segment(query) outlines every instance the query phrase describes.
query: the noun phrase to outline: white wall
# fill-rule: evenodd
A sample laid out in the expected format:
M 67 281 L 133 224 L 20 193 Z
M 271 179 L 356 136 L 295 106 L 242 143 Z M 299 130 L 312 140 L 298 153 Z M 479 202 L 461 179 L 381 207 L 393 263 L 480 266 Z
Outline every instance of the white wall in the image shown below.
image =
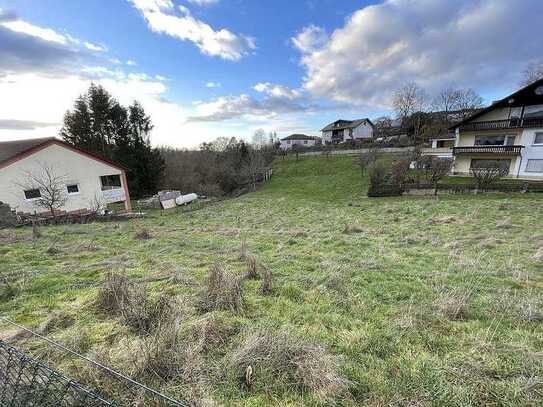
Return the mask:
M 316 144 L 316 140 L 280 140 L 280 148 L 284 150 L 286 150 L 291 149 L 293 145 L 300 145 L 304 147 L 308 147 L 315 146 Z M 291 141 L 288 144 L 287 141 Z
M 55 174 L 60 175 L 68 184 L 77 183 L 79 187 L 79 193 L 68 196 L 68 200 L 62 209 L 68 211 L 92 208 L 95 197 L 104 200 L 101 188 L 100 176 L 109 175 L 121 175 L 121 182 L 124 187 L 124 181 L 121 170 L 73 151 L 57 144 L 53 144 L 27 157 L 0 169 L 0 200 L 7 203 L 19 212 L 35 213 L 48 211 L 37 207 L 32 201 L 25 199 L 24 188 L 18 184 L 28 185 L 28 172 L 37 175 L 42 174 L 44 165 L 54 169 Z M 123 189 L 122 193 L 123 201 L 125 193 Z
M 527 172 L 525 170 L 529 159 L 543 159 L 543 145 L 533 145 L 536 131 L 538 133 L 543 132 L 543 127 L 538 129 L 526 129 L 522 132 L 522 136 L 520 144 L 526 147 L 522 149 L 522 160 L 517 160 L 520 166 L 520 170 L 519 175 L 527 177 L 532 176 L 539 177 L 543 176 L 543 173 Z M 513 175 L 517 175 L 516 171 Z M 516 170 L 518 171 L 518 167 Z
M 372 126 L 368 123 L 366 123 L 360 125 L 353 130 L 353 135 L 354 139 L 365 139 L 372 138 L 373 136 L 373 130 Z
M 322 142 L 325 143 L 331 143 L 332 139 L 332 131 L 323 131 L 322 134 Z

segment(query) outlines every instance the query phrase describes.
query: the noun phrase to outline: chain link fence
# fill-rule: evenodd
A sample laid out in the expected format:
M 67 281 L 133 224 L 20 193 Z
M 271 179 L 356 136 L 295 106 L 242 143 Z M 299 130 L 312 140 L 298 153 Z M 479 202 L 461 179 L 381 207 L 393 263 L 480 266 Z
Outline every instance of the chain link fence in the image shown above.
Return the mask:
M 0 407 L 25 407 L 30 406 L 53 407 L 76 406 L 90 406 L 94 407 L 109 406 L 116 406 L 116 404 L 106 400 L 86 389 L 76 382 L 68 378 L 37 360 L 28 356 L 0 340 Z

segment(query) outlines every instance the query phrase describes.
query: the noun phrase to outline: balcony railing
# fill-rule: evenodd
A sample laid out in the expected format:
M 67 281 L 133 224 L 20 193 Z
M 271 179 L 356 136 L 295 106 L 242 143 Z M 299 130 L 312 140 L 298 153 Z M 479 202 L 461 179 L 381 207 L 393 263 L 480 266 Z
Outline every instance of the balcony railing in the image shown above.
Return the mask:
M 453 147 L 453 155 L 466 154 L 488 154 L 511 155 L 520 155 L 521 151 L 524 146 L 520 145 L 500 146 L 496 146 L 480 146 L 458 147 Z
M 525 128 L 543 127 L 543 118 L 527 118 L 521 119 L 517 118 L 513 118 L 513 119 L 489 121 L 471 122 L 460 126 L 460 131 L 471 131 L 494 130 L 506 129 Z

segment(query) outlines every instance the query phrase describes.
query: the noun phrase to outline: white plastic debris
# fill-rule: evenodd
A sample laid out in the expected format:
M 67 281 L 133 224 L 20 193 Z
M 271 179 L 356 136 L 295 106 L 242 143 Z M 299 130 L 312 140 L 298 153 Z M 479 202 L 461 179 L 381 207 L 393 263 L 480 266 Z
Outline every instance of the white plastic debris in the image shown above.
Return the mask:
M 198 195 L 195 193 L 190 193 L 192 194 L 182 195 L 181 195 L 175 199 L 176 204 L 179 205 L 185 205 L 194 201 L 198 199 Z

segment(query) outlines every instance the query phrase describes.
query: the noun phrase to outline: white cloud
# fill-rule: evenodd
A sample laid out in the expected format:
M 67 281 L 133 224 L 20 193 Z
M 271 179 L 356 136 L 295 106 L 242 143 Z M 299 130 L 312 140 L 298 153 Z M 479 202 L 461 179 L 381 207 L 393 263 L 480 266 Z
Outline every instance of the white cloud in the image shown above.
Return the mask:
M 216 4 L 220 1 L 218 0 L 188 0 L 189 3 L 194 4 L 200 6 L 207 6 L 211 5 Z
M 127 60 L 126 63 L 126 65 L 131 66 L 135 66 L 138 64 L 135 61 L 131 60 Z
M 256 48 L 255 41 L 252 37 L 235 34 L 226 29 L 215 30 L 209 25 L 191 15 L 189 10 L 185 6 L 180 6 L 181 15 L 176 14 L 173 2 L 169 0 L 131 0 L 134 5 L 143 15 L 150 29 L 155 32 L 165 34 L 184 41 L 187 40 L 192 42 L 205 54 L 211 56 L 216 56 L 228 60 L 236 61 L 247 55 Z
M 504 87 L 517 81 L 523 65 L 541 54 L 541 36 L 543 32 L 540 17 L 543 13 L 543 0 L 456 0 L 387 0 L 380 4 L 366 7 L 354 13 L 346 22 L 345 26 L 326 37 L 323 30 L 313 26 L 305 28 L 292 42 L 302 53 L 301 63 L 305 68 L 304 88 L 314 95 L 361 106 L 386 106 L 394 89 L 406 81 L 414 81 L 431 92 L 452 83 L 461 86 L 473 86 L 483 91 L 489 88 Z
M 325 44 L 328 39 L 328 37 L 324 29 L 315 25 L 311 25 L 301 30 L 301 31 L 297 36 L 292 38 L 291 40 L 294 46 L 301 51 L 306 53 L 311 52 L 321 47 Z
M 41 39 L 42 40 L 56 43 L 61 44 L 67 44 L 70 37 L 60 34 L 53 30 L 48 28 L 43 28 L 29 23 L 25 21 L 16 19 L 11 21 L 4 22 L 0 22 L 0 26 L 2 26 L 14 32 L 24 34 Z
M 107 51 L 107 48 L 101 45 L 94 44 L 86 41 L 85 40 L 84 44 L 86 48 L 92 51 L 100 52 L 104 52 Z
M 208 88 L 217 88 L 221 87 L 221 83 L 219 82 L 209 81 L 211 82 L 207 82 L 205 86 Z
M 256 84 L 253 88 L 256 92 L 264 93 L 272 97 L 280 98 L 284 98 L 292 100 L 301 98 L 302 94 L 300 90 L 292 89 L 287 87 L 283 85 L 272 84 L 268 82 L 261 82 Z

